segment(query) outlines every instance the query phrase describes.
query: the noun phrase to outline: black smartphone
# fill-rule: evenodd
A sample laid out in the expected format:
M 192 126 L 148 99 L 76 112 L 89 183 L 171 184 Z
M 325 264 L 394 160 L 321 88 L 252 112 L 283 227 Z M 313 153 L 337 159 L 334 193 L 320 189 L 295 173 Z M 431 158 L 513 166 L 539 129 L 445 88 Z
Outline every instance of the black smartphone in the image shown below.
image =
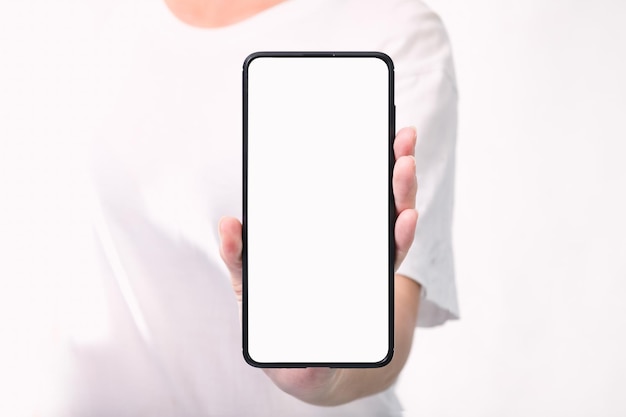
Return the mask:
M 393 230 L 396 215 L 391 182 L 394 161 L 393 142 L 395 134 L 394 75 L 392 59 L 380 52 L 258 52 L 248 56 L 243 65 L 243 354 L 249 364 L 259 367 L 379 367 L 388 364 L 393 354 L 393 285 L 395 252 Z

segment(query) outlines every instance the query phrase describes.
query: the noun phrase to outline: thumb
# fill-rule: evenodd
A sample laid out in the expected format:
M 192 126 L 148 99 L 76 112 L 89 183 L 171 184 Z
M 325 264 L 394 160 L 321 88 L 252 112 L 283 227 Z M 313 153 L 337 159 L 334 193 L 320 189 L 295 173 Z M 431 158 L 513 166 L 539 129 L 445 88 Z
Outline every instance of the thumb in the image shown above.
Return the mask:
M 242 238 L 242 225 L 236 218 L 230 217 L 224 217 L 219 221 L 218 229 L 220 237 L 220 254 L 231 275 L 231 281 L 238 301 L 241 301 L 242 293 L 242 249 L 243 245 Z

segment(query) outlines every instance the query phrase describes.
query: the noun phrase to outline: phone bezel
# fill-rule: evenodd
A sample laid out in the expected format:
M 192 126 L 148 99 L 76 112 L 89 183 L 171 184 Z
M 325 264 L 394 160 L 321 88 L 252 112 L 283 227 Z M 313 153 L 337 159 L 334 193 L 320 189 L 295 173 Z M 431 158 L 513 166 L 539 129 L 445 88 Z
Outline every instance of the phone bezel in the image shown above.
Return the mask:
M 346 368 L 376 368 L 385 366 L 392 360 L 394 348 L 394 311 L 395 247 L 394 228 L 397 215 L 393 193 L 392 180 L 393 169 L 395 162 L 393 143 L 395 136 L 394 72 L 394 67 L 392 59 L 382 52 L 368 51 L 359 52 L 355 51 L 263 51 L 250 54 L 243 63 L 243 183 L 242 237 L 243 241 L 242 268 L 242 348 L 244 359 L 252 366 L 262 368 L 294 368 L 317 367 Z M 375 362 L 258 362 L 251 357 L 248 348 L 248 310 L 247 306 L 248 294 L 247 290 L 248 272 L 248 246 L 247 242 L 248 230 L 247 212 L 248 208 L 247 196 L 248 192 L 248 72 L 250 64 L 256 59 L 261 58 L 295 58 L 379 58 L 388 66 L 388 117 L 389 121 L 388 138 L 388 173 L 389 225 L 388 229 L 389 249 L 388 303 L 389 307 L 389 319 L 388 352 L 382 360 Z

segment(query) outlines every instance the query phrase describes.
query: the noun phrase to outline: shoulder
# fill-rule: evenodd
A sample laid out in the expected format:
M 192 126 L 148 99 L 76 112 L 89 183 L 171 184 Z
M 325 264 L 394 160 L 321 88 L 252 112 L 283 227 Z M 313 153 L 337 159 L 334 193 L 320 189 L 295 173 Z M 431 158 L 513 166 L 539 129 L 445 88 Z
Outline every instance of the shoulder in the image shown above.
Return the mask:
M 360 28 L 368 36 L 376 37 L 383 50 L 393 58 L 396 65 L 396 73 L 400 76 L 406 73 L 418 73 L 441 70 L 445 72 L 454 80 L 454 75 L 451 46 L 444 23 L 437 13 L 420 0 L 344 0 L 356 21 L 359 21 Z

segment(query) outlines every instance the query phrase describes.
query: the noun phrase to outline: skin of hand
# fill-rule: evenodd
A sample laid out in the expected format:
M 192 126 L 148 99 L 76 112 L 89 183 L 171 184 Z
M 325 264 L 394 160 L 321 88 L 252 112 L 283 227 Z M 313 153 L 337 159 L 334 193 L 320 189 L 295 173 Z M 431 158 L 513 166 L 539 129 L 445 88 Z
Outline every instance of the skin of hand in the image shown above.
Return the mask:
M 379 392 L 387 388 L 394 382 L 408 358 L 417 317 L 421 288 L 416 282 L 399 274 L 395 274 L 395 319 L 394 328 L 395 338 L 393 359 L 386 367 L 367 369 L 296 368 L 292 369 L 272 368 L 263 370 L 279 388 L 291 395 L 311 404 L 328 406 L 339 405 Z M 395 271 L 404 259 L 412 243 L 418 216 L 415 206 L 417 187 L 414 153 L 417 133 L 413 127 L 401 129 L 397 134 L 394 143 L 395 162 L 392 181 L 397 215 L 395 227 L 396 258 L 395 263 Z M 218 226 L 221 240 L 220 251 L 222 258 L 229 270 L 235 295 L 241 312 L 242 294 L 242 225 L 235 217 L 223 217 Z

